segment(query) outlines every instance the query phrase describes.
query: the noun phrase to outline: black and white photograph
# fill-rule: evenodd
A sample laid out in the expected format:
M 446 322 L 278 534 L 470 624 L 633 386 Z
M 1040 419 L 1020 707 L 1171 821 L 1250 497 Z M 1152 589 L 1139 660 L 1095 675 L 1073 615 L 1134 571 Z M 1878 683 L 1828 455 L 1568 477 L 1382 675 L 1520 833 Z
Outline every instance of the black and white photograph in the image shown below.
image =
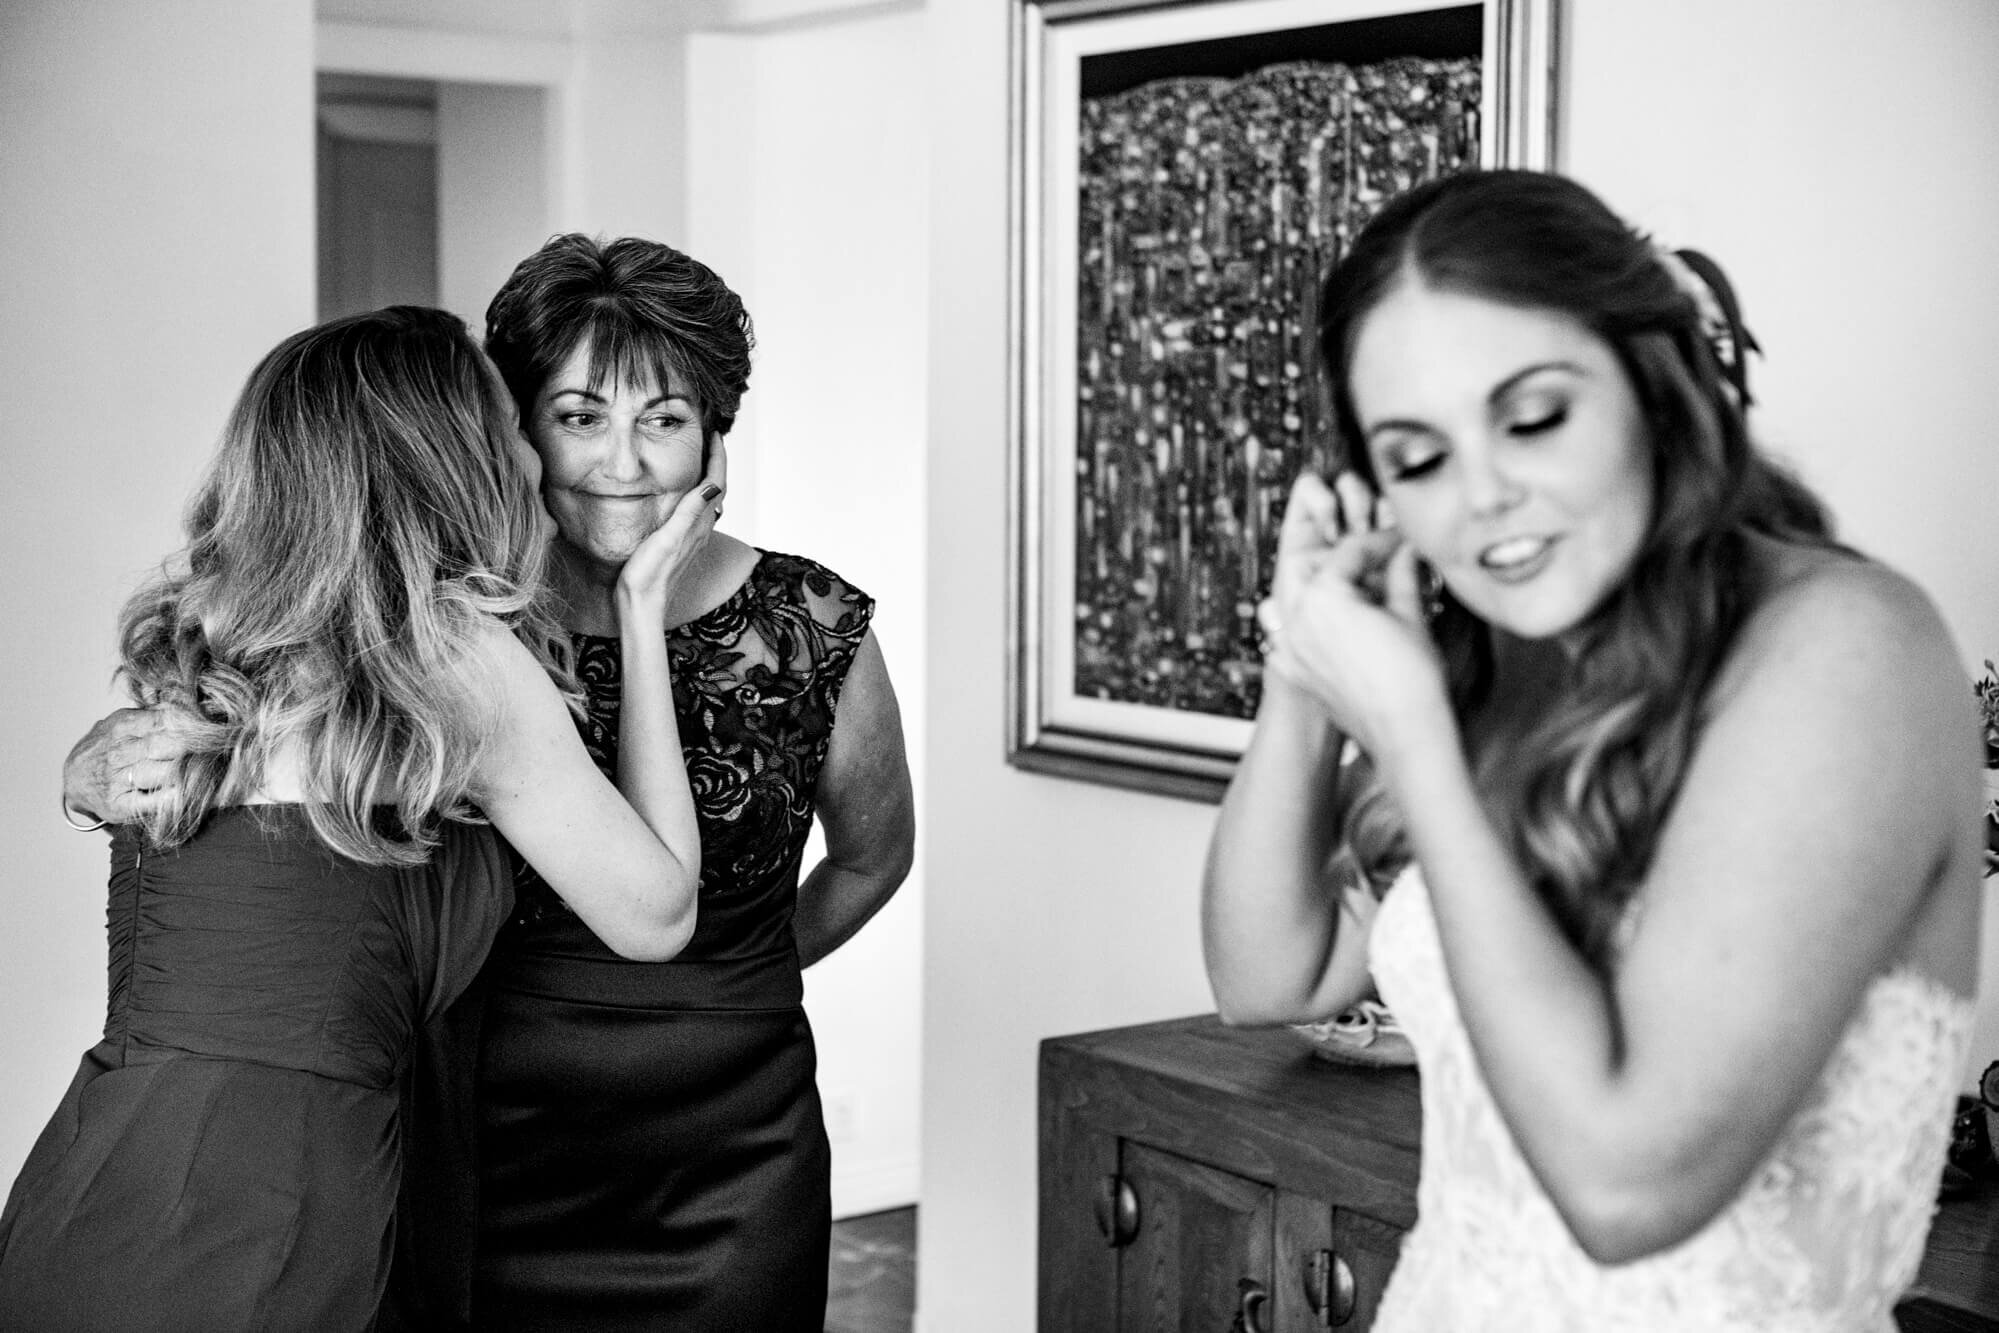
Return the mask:
M 11 633 L 0 722 L 0 1333 L 1305 1333 L 1956 1333 L 1999 1329 L 1999 459 L 1999 247 L 1999 7 L 1990 0 L 62 0 L 58 0 L 0 0 L 0 612 Z
M 1219 794 L 1260 697 L 1261 663 L 1253 608 L 1268 579 L 1285 491 L 1327 436 L 1326 402 L 1311 350 L 1311 279 L 1331 265 L 1384 201 L 1418 182 L 1476 165 L 1527 165 L 1547 160 L 1553 78 L 1552 6 L 1469 4 L 1446 8 L 1310 3 L 1104 6 L 1056 1 L 1021 6 L 1015 121 L 1021 156 L 1016 192 L 1017 295 L 1016 707 L 1014 763 L 1159 790 Z

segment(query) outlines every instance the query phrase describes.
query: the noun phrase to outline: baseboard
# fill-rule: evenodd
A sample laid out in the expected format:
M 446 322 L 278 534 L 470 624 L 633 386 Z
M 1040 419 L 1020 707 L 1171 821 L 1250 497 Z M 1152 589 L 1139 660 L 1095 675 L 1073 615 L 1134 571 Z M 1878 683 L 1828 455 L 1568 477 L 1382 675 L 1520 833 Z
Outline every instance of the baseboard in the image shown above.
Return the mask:
M 843 1168 L 839 1161 L 837 1147 L 830 1180 L 832 1215 L 836 1220 L 916 1204 L 918 1197 L 918 1160 L 914 1157 L 882 1161 L 858 1163 Z

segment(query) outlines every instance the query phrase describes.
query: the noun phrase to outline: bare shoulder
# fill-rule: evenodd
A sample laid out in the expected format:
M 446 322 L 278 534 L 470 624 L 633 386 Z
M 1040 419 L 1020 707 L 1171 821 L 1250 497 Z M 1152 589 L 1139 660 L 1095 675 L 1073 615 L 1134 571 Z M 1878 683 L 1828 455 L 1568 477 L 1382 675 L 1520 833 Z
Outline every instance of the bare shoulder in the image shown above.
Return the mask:
M 510 683 L 524 673 L 542 676 L 546 674 L 527 645 L 521 642 L 511 628 L 497 618 L 483 615 L 473 640 L 474 657 L 478 668 L 498 673 L 500 680 Z
M 1931 599 L 1913 581 L 1884 564 L 1840 551 L 1763 542 L 1759 548 L 1758 597 L 1708 696 L 1706 724 L 1756 735 L 1764 742 L 1803 747 L 1810 736 L 1844 748 L 1886 788 L 1887 773 L 1905 770 L 1914 790 L 1945 822 L 1975 782 L 1977 761 L 1972 692 L 1951 633 Z
M 526 717 L 552 716 L 566 712 L 560 694 L 541 659 L 506 624 L 491 616 L 484 617 L 471 643 L 471 681 L 474 691 L 472 705 L 475 713 L 485 712 L 484 726 L 498 728 L 502 733 L 522 723 Z
M 1759 593 L 1724 672 L 1724 679 L 1776 668 L 1794 672 L 1811 664 L 1907 687 L 1920 681 L 1949 680 L 1954 688 L 1962 684 L 1962 672 L 1953 639 L 1934 603 L 1914 581 L 1882 563 L 1836 550 L 1762 541 L 1757 546 Z

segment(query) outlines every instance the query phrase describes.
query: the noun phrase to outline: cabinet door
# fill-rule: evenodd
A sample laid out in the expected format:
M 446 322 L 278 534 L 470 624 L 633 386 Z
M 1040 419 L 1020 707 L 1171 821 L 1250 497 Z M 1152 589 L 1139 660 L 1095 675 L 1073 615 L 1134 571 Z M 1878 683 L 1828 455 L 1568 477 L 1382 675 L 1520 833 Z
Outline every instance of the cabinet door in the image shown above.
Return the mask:
M 1118 1333 L 1228 1333 L 1237 1328 L 1269 1329 L 1268 1294 L 1271 1283 L 1274 1194 L 1272 1188 L 1126 1140 L 1121 1146 L 1121 1174 L 1138 1201 L 1138 1224 L 1132 1242 L 1118 1251 Z M 1250 1323 L 1239 1322 L 1247 1304 L 1253 1311 Z
M 1117 1292 L 1117 1246 L 1126 1242 L 1119 1216 L 1123 1185 L 1119 1174 L 1119 1141 L 1116 1136 L 1067 1120 L 1059 1097 L 1044 1097 L 1040 1165 L 1038 1333 L 1101 1333 L 1115 1327 Z
M 1402 1230 L 1316 1198 L 1280 1190 L 1276 1202 L 1276 1229 L 1270 1327 L 1273 1333 L 1307 1333 L 1312 1330 L 1336 1329 L 1346 1333 L 1362 1333 L 1371 1327 L 1385 1284 L 1398 1258 Z
M 1280 1190 L 1276 1200 L 1271 1317 L 1267 1322 L 1272 1333 L 1308 1333 L 1333 1327 L 1332 1295 L 1333 1207 L 1323 1200 Z
M 1386 1284 L 1398 1259 L 1403 1230 L 1346 1208 L 1333 1213 L 1334 1296 L 1336 1308 L 1352 1310 L 1347 1322 L 1333 1325 L 1350 1333 L 1358 1333 L 1371 1327 Z M 1350 1295 L 1350 1305 L 1339 1289 L 1343 1284 Z

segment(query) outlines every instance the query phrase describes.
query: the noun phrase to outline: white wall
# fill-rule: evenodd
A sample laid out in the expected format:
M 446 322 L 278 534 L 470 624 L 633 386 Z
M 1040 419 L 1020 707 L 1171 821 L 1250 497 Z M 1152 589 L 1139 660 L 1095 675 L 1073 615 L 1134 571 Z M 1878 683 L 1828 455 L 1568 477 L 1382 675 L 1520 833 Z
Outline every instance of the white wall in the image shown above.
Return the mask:
M 573 60 L 562 111 L 563 169 L 554 222 L 557 230 L 573 230 L 606 236 L 639 235 L 677 243 L 686 230 L 687 63 L 685 33 L 637 32 L 606 23 L 581 26 L 573 40 Z
M 439 304 L 462 317 L 476 334 L 483 330 L 486 305 L 519 261 L 543 243 L 552 232 L 555 160 L 547 137 L 552 115 L 547 88 L 527 85 L 442 81 L 437 86 L 437 207 Z
M 182 0 L 168 7 L 145 0 L 10 0 L 0 17 L 0 366 L 7 483 L 0 490 L 0 620 L 8 629 L 0 708 L 0 911 L 0 1179 L 9 1182 L 103 1021 L 105 835 L 70 833 L 56 814 L 61 758 L 86 724 L 119 701 L 110 690 L 116 612 L 141 576 L 178 544 L 180 507 L 219 436 L 229 406 L 256 359 L 281 337 L 311 322 L 313 311 L 313 37 L 309 0 Z
M 1007 4 L 960 2 L 930 7 L 932 167 L 929 679 L 934 682 L 929 737 L 924 1019 L 923 1205 L 919 1213 L 918 1321 L 933 1333 L 1019 1332 L 1034 1323 L 1036 1043 L 1045 1036 L 1211 1010 L 1199 949 L 1196 889 L 1211 807 L 1016 772 L 1004 765 L 1007 138 Z
M 764 547 L 810 555 L 856 582 L 879 602 L 874 624 L 900 698 L 924 828 L 925 624 L 924 543 L 927 187 L 920 15 L 911 10 L 747 35 L 696 35 L 689 51 L 689 250 L 716 268 L 746 300 L 759 339 L 750 391 L 730 443 L 729 528 Z M 917 1198 L 918 1054 L 924 858 L 891 904 L 851 943 L 807 974 L 807 1001 L 820 1047 L 820 1084 L 834 1125 L 841 1102 L 853 1109 L 852 1136 L 834 1139 L 833 1198 L 838 1217 L 908 1203 Z
M 557 230 L 676 239 L 684 233 L 686 33 L 675 26 L 707 12 L 697 3 L 664 12 L 635 0 L 578 0 L 563 6 L 520 0 L 318 0 L 317 59 L 324 70 L 441 81 L 439 128 L 444 217 L 441 244 L 446 303 L 480 328 L 486 299 L 519 259 Z M 480 193 L 489 194 L 491 213 L 476 207 Z
M 1980 428 L 1999 418 L 1999 380 L 1986 365 L 1999 341 L 1999 255 L 1984 237 L 1999 209 L 1993 125 L 1999 122 L 1999 8 L 1986 0 L 1856 0 L 1804 7 L 1790 0 L 1571 0 L 1568 167 L 1641 222 L 1717 254 L 1732 270 L 1770 360 L 1759 366 L 1765 435 L 1796 458 L 1845 519 L 1848 536 L 1921 579 L 1940 602 L 1972 662 L 1998 650 L 1999 452 Z M 1211 1009 L 1196 941 L 1197 870 L 1213 813 L 1206 807 L 1016 773 L 1002 764 L 1007 4 L 944 0 L 931 7 L 932 210 L 929 651 L 929 739 L 922 1214 L 918 1326 L 933 1333 L 1013 1333 L 1034 1326 L 1035 1045 L 1044 1036 Z M 1999 1056 L 1999 948 L 1989 925 L 1978 1053 Z

